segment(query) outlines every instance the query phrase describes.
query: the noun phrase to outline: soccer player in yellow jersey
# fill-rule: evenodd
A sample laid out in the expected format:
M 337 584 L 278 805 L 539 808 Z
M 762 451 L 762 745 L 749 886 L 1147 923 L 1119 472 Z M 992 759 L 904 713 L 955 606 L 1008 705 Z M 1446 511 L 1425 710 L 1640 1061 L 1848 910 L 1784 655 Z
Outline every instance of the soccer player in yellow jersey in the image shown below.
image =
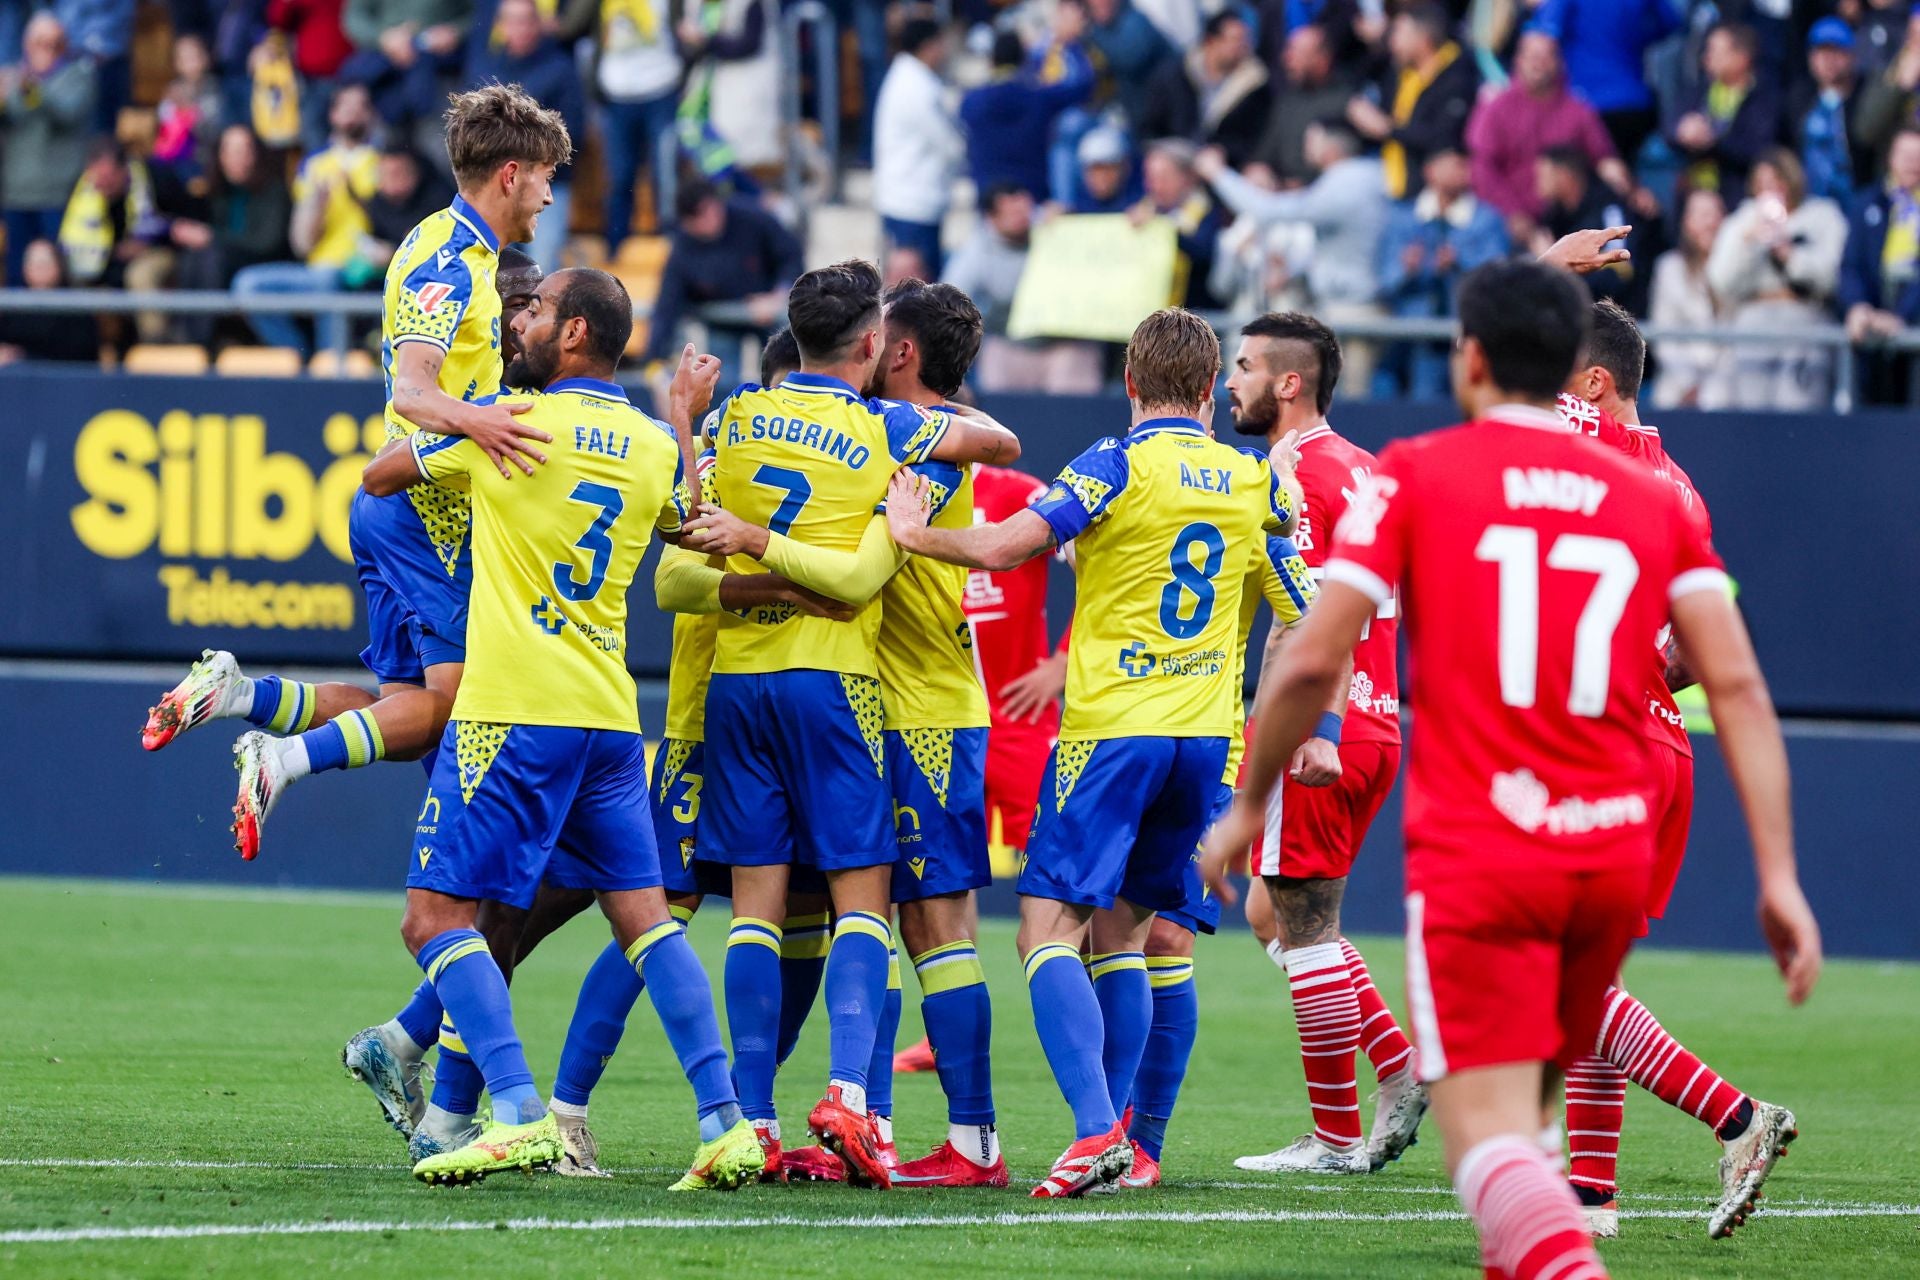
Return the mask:
M 898 473 L 890 489 L 886 514 L 896 542 L 911 553 L 999 572 L 1072 539 L 1077 550 L 1078 596 L 1065 713 L 1018 888 L 1023 898 L 1019 939 L 1041 1042 L 1075 1117 L 1076 1138 L 1033 1195 L 1074 1196 L 1128 1173 L 1133 1152 L 1113 1104 L 1106 1075 L 1131 1081 L 1144 1048 L 1152 1004 L 1142 952 L 1155 913 L 1187 904 L 1187 877 L 1226 763 L 1241 696 L 1233 656 L 1244 577 L 1267 531 L 1279 531 L 1291 517 L 1291 497 L 1266 458 L 1214 441 L 1206 430 L 1221 351 L 1211 327 L 1190 312 L 1168 308 L 1143 320 L 1128 343 L 1126 376 L 1134 423 L 1125 440 L 1105 439 L 1075 459 L 1032 507 L 996 524 L 954 530 L 929 527 L 924 480 Z M 1091 924 L 1091 952 L 1127 974 L 1128 1009 L 1097 999 L 1080 951 Z
M 780 1003 L 778 956 L 790 866 L 810 866 L 828 877 L 837 922 L 824 980 L 831 1027 L 828 1094 L 809 1116 L 810 1127 L 845 1160 L 855 1181 L 889 1186 L 876 1127 L 867 1115 L 864 1086 L 889 978 L 891 874 L 896 855 L 875 650 L 880 609 L 869 603 L 849 621 L 808 616 L 787 605 L 722 613 L 706 710 L 706 778 L 699 836 L 707 856 L 733 867 L 735 924 L 729 940 L 726 991 L 737 1073 L 746 1111 L 774 1141 L 773 1068 Z M 951 462 L 1007 460 L 1019 447 L 1008 432 L 970 417 L 862 396 L 883 351 L 880 275 L 871 263 L 853 262 L 809 272 L 794 285 L 787 308 L 803 367 L 776 388 L 741 388 L 727 402 L 717 428 L 715 486 L 721 506 L 797 545 L 852 555 L 858 551 L 894 466 L 936 459 Z M 729 564 L 737 572 L 758 572 L 759 561 L 737 554 Z
M 542 880 L 596 893 L 625 956 L 644 980 L 698 1099 L 702 1146 L 679 1189 L 734 1186 L 758 1173 L 764 1159 L 732 1089 L 706 975 L 667 906 L 647 800 L 645 759 L 626 656 L 626 594 L 655 527 L 676 536 L 685 507 L 679 450 L 671 432 L 631 407 L 611 377 L 632 330 L 632 307 L 624 287 L 604 272 L 571 269 L 547 277 L 518 323 L 531 381 L 542 386 L 526 415 L 551 435 L 550 457 L 528 476 L 508 475 L 475 441 L 420 432 L 382 452 L 365 473 L 368 491 L 388 495 L 423 481 L 471 493 L 474 537 L 471 654 L 416 827 L 403 936 L 480 1067 L 493 1103 L 493 1122 L 471 1145 L 420 1160 L 414 1175 L 426 1182 L 468 1182 L 506 1168 L 546 1167 L 563 1154 L 557 1124 L 536 1090 L 514 1027 L 506 983 L 474 923 L 481 898 L 527 908 Z M 687 354 L 675 382 L 671 415 L 681 424 L 703 408 L 719 371 L 717 360 Z

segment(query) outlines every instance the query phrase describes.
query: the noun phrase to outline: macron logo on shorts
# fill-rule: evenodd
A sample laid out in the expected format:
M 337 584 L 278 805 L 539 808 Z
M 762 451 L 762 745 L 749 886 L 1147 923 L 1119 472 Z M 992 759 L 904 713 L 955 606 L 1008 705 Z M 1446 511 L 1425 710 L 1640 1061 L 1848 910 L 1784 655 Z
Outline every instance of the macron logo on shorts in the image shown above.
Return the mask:
M 1494 809 L 1528 834 L 1573 835 L 1648 822 L 1649 812 L 1644 797 L 1632 794 L 1589 800 L 1573 796 L 1552 802 L 1547 786 L 1525 767 L 1494 775 L 1490 795 Z

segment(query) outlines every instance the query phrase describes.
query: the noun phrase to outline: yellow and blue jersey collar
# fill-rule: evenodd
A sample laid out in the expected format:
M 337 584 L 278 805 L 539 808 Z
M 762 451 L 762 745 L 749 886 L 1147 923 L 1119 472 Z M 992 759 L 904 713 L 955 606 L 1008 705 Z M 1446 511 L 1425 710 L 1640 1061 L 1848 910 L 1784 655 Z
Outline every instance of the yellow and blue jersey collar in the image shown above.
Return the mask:
M 612 381 L 586 377 L 573 377 L 559 380 L 549 385 L 544 393 L 551 395 L 571 392 L 624 403 L 629 403 L 625 389 Z
M 838 395 L 854 401 L 865 401 L 859 392 L 844 380 L 824 374 L 797 371 L 790 374 L 781 384 L 782 389 L 813 393 L 824 393 Z
M 1131 428 L 1127 437 L 1129 444 L 1157 434 L 1169 433 L 1207 436 L 1204 426 L 1195 419 L 1184 417 L 1162 417 L 1142 421 Z
M 467 226 L 490 251 L 497 254 L 500 247 L 498 237 L 475 207 L 462 196 L 456 194 L 450 206 L 450 211 L 453 217 Z

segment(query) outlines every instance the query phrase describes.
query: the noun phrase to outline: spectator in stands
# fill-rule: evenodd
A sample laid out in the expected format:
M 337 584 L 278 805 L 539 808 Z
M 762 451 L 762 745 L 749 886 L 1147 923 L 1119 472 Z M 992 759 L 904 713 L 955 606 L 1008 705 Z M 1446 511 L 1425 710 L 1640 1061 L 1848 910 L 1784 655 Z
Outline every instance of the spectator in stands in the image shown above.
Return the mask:
M 174 77 L 156 110 L 157 126 L 151 157 L 155 164 L 167 166 L 186 178 L 197 176 L 203 164 L 210 158 L 224 125 L 224 101 L 205 42 L 195 34 L 176 36 L 173 51 Z
M 1629 225 L 1633 228 L 1624 244 L 1632 256 L 1625 264 L 1603 268 L 1584 277 L 1595 298 L 1611 297 L 1636 314 L 1643 314 L 1647 283 L 1639 264 L 1653 261 L 1665 236 L 1662 218 L 1630 211 L 1617 192 L 1599 180 L 1584 150 L 1570 145 L 1544 150 L 1536 161 L 1536 191 L 1541 211 L 1529 250 L 1537 255 L 1562 236 L 1581 229 Z
M 353 261 L 370 226 L 365 206 L 375 193 L 379 176 L 379 152 L 369 142 L 375 120 L 372 99 L 364 85 L 346 84 L 337 89 L 329 114 L 331 130 L 328 147 L 307 157 L 294 180 L 294 210 L 290 228 L 290 248 L 303 260 L 260 264 L 236 273 L 233 291 L 240 296 L 338 291 L 346 286 L 343 274 Z M 263 343 L 306 351 L 310 348 L 298 324 L 289 316 L 253 312 L 248 319 Z M 344 318 L 327 316 L 320 324 L 321 345 L 334 349 L 344 341 Z
M 1145 194 L 1129 211 L 1129 219 L 1138 226 L 1155 217 L 1167 218 L 1175 227 L 1184 283 L 1180 304 L 1192 309 L 1207 310 L 1220 306 L 1209 285 L 1218 242 L 1226 220 L 1195 172 L 1195 150 L 1191 143 L 1176 139 L 1165 139 L 1148 145 L 1142 165 Z
M 1006 336 L 1007 323 L 1027 260 L 1035 207 L 1031 194 L 1012 183 L 1003 183 L 984 192 L 979 201 L 982 220 L 972 236 L 951 256 L 944 279 L 969 295 L 981 310 L 986 334 L 972 374 L 981 391 L 1043 391 L 1055 394 L 1094 394 L 1101 388 L 1101 358 L 1098 344 L 1035 339 L 1015 340 Z
M 1856 119 L 1863 141 L 1874 148 L 1877 155 L 1886 156 L 1894 137 L 1901 129 L 1920 121 L 1920 13 L 1914 13 L 1906 22 L 1903 41 L 1883 73 L 1867 82 L 1862 88 Z
M 1519 38 L 1513 64 L 1513 79 L 1508 88 L 1480 103 L 1471 116 L 1465 137 L 1470 156 L 1475 194 L 1507 219 L 1513 238 L 1525 244 L 1544 209 L 1538 190 L 1536 163 L 1541 153 L 1552 147 L 1571 147 L 1581 151 L 1607 184 L 1620 194 L 1635 191 L 1634 177 L 1615 152 L 1612 141 L 1596 111 L 1567 89 L 1558 42 L 1544 32 L 1528 31 Z
M 151 176 L 144 162 L 130 156 L 119 143 L 102 138 L 89 146 L 85 167 L 74 186 L 59 228 L 59 243 L 74 280 L 79 284 L 117 288 L 128 285 L 128 268 L 162 232 Z
M 1100 69 L 1116 103 L 1129 120 L 1138 120 L 1148 106 L 1149 86 L 1163 63 L 1178 59 L 1176 48 L 1145 15 L 1128 0 L 1086 0 L 1091 22 L 1088 39 L 1099 55 Z
M 1791 149 L 1776 146 L 1758 156 L 1749 173 L 1750 196 L 1725 219 L 1708 261 L 1707 276 L 1714 293 L 1729 310 L 1733 329 L 1802 330 L 1830 323 L 1847 237 L 1847 217 L 1832 200 L 1806 195 L 1804 172 Z M 1808 410 L 1828 404 L 1832 372 L 1829 351 L 1792 342 L 1778 346 L 1740 346 L 1733 353 L 1732 405 L 1748 409 Z
M 100 339 L 95 318 L 91 315 L 11 309 L 0 312 L 0 365 L 26 360 L 90 362 L 100 358 Z M 35 290 L 53 290 L 66 286 L 64 265 L 58 248 L 50 239 L 40 238 L 22 247 L 24 287 Z
M 51 7 L 60 20 L 76 56 L 88 59 L 94 67 L 95 96 L 92 129 L 97 136 L 114 134 L 120 109 L 132 100 L 131 46 L 135 28 L 135 0 L 55 0 Z
M 682 63 L 672 28 L 672 0 L 604 0 L 599 5 L 599 60 L 596 74 L 600 103 L 599 116 L 606 190 L 604 221 L 609 251 L 615 251 L 632 230 L 635 187 L 642 170 L 653 173 L 661 138 L 674 128 Z M 668 212 L 659 202 L 664 197 L 659 173 L 653 175 L 656 222 L 664 231 Z
M 1413 318 L 1454 316 L 1454 295 L 1459 279 L 1471 270 L 1507 255 L 1509 242 L 1501 212 L 1475 195 L 1468 158 L 1457 149 L 1432 152 L 1423 168 L 1423 188 L 1417 197 L 1393 206 L 1381 238 L 1377 260 L 1381 299 L 1392 316 Z M 1447 343 L 1395 344 L 1375 380 L 1374 396 L 1391 396 L 1402 391 L 1416 399 L 1446 399 L 1449 386 L 1449 355 Z
M 1247 314 L 1275 310 L 1306 310 L 1312 305 L 1305 274 L 1313 255 L 1314 234 L 1310 226 L 1300 223 L 1265 223 L 1243 215 L 1229 225 L 1219 239 L 1209 287 L 1230 313 Z
M 27 22 L 23 38 L 23 61 L 19 66 L 0 68 L 0 137 L 4 142 L 4 157 L 0 159 L 0 188 L 6 236 L 6 278 L 11 284 L 20 281 L 26 247 L 34 240 L 56 238 L 66 203 L 85 164 L 94 110 L 95 84 L 92 63 L 70 55 L 65 28 L 50 11 L 40 11 Z
M 1885 181 L 1863 194 L 1851 218 L 1837 298 L 1850 336 L 1856 344 L 1896 335 L 1920 322 L 1920 130 L 1910 126 L 1894 136 L 1889 152 Z M 1911 401 L 1909 355 L 1868 351 L 1860 353 L 1860 384 L 1865 398 L 1879 404 Z
M 1387 107 L 1364 95 L 1353 97 L 1348 106 L 1347 119 L 1362 136 L 1381 145 L 1382 170 L 1388 198 L 1398 199 L 1415 194 L 1424 158 L 1436 150 L 1460 147 L 1480 83 L 1480 74 L 1471 56 L 1464 56 L 1460 45 L 1450 38 L 1451 21 L 1445 8 L 1432 0 L 1415 0 L 1396 13 L 1388 30 L 1391 72 L 1382 84 L 1380 97 Z
M 676 194 L 677 222 L 651 320 L 646 360 L 663 362 L 679 343 L 679 325 L 691 310 L 714 302 L 745 301 L 757 322 L 768 323 L 783 309 L 787 291 L 804 268 L 802 244 L 774 217 L 751 203 L 727 201 L 716 187 L 701 181 L 685 182 Z
M 1721 22 L 1709 31 L 1700 63 L 1705 76 L 1668 131 L 1668 141 L 1691 165 L 1688 174 L 1692 186 L 1716 186 L 1731 204 L 1744 192 L 1749 169 L 1764 151 L 1775 145 L 1780 130 L 1781 104 L 1777 86 L 1759 77 L 1756 70 L 1757 38 L 1751 27 Z
M 559 111 L 572 138 L 585 138 L 585 98 L 579 70 L 572 55 L 544 33 L 535 0 L 501 0 L 497 11 L 498 49 L 482 45 L 469 63 L 473 84 L 492 82 L 517 83 L 545 107 Z M 553 202 L 537 221 L 534 240 L 528 247 L 529 255 L 547 271 L 560 267 L 560 252 L 567 241 L 571 208 L 572 165 L 568 163 L 555 172 L 552 185 Z
M 1111 126 L 1099 126 L 1081 137 L 1076 153 L 1079 166 L 1079 189 L 1066 211 L 1078 214 L 1101 213 L 1123 213 L 1141 196 L 1142 186 L 1135 173 L 1132 150 L 1124 133 Z
M 348 0 L 344 26 L 357 51 L 338 70 L 341 81 L 368 87 L 380 117 L 391 124 L 406 125 L 419 118 L 436 116 L 444 106 L 444 81 L 458 74 L 471 20 L 470 0 Z
M 781 122 L 782 65 L 779 48 L 779 15 L 774 0 L 687 0 L 676 32 L 688 67 L 681 110 L 682 119 L 710 131 L 726 149 L 725 164 L 712 157 L 700 164 L 710 177 L 732 165 L 747 169 L 780 164 L 784 158 Z
M 1855 120 L 1861 96 L 1853 32 L 1843 20 L 1831 17 L 1815 22 L 1808 36 L 1808 63 L 1811 79 L 1794 83 L 1787 117 L 1807 175 L 1809 193 L 1834 200 L 1850 209 L 1856 187 L 1871 178 L 1875 163 L 1874 149 L 1866 144 Z
M 1655 96 L 1647 82 L 1644 68 L 1648 49 L 1681 28 L 1685 5 L 1678 0 L 1545 0 L 1535 14 L 1532 26 L 1555 39 L 1567 54 L 1569 83 L 1574 93 L 1594 107 L 1613 139 L 1616 152 L 1630 165 L 1636 162 L 1643 143 L 1655 132 L 1660 120 Z
M 280 164 L 263 161 L 257 137 L 248 125 L 234 123 L 221 132 L 206 201 L 206 220 L 174 219 L 169 237 L 178 250 L 174 281 L 183 289 L 226 290 L 240 270 L 261 264 L 287 260 L 290 255 L 288 233 L 294 204 Z M 186 340 L 206 344 L 215 330 L 214 317 L 193 315 L 179 318 L 178 327 Z
M 1857 6 L 1853 20 L 1859 76 L 1864 83 L 1878 78 L 1892 62 L 1901 46 L 1909 23 L 1911 0 L 1865 0 L 1865 4 Z
M 1699 188 L 1688 194 L 1682 207 L 1678 244 L 1655 261 L 1648 318 L 1654 326 L 1707 330 L 1721 326 L 1725 315 L 1707 277 L 1707 261 L 1725 217 L 1725 203 L 1717 191 Z M 1725 407 L 1730 397 L 1728 351 L 1723 345 L 1710 341 L 1662 340 L 1657 345 L 1657 376 L 1653 389 L 1653 403 L 1660 408 L 1684 407 L 1710 409 Z
M 1376 255 L 1389 210 L 1380 159 L 1360 155 L 1359 138 L 1344 120 L 1331 119 L 1309 126 L 1306 142 L 1307 156 L 1319 174 L 1309 186 L 1296 192 L 1266 192 L 1226 165 L 1223 153 L 1212 149 L 1200 153 L 1196 168 L 1226 206 L 1261 223 L 1299 222 L 1312 228 L 1316 242 L 1306 273 L 1314 311 L 1332 324 L 1379 317 Z M 1348 365 L 1354 386 L 1368 386 L 1375 357 L 1372 343 L 1358 342 L 1348 348 Z
M 380 154 L 374 195 L 364 204 L 369 228 L 361 240 L 356 256 L 364 265 L 359 279 L 347 281 L 350 287 L 379 283 L 393 254 L 411 230 L 431 214 L 448 205 L 454 194 L 436 172 L 430 171 L 414 150 L 401 143 L 390 143 Z
M 274 29 L 286 32 L 291 36 L 291 55 L 294 66 L 312 90 L 332 79 L 354 50 L 342 22 L 345 0 L 268 0 L 265 19 Z
M 941 225 L 948 209 L 953 180 L 966 155 L 966 143 L 948 102 L 948 90 L 940 75 L 951 51 L 947 31 L 931 18 L 910 18 L 901 30 L 900 47 L 882 84 L 875 113 L 874 206 L 881 216 L 883 235 L 888 245 L 915 249 L 937 274 L 942 264 Z
M 1054 9 L 1052 39 L 1030 57 L 1017 31 L 1003 30 L 995 35 L 992 54 L 993 78 L 963 95 L 958 116 L 965 129 L 970 172 L 977 192 L 1005 182 L 1018 184 L 1038 201 L 1049 192 L 1048 153 L 1038 142 L 1051 137 L 1055 122 L 1065 111 L 1084 102 L 1093 88 L 1093 66 L 1080 37 L 1085 27 L 1085 7 L 1078 3 L 1058 3 Z
M 1199 43 L 1181 61 L 1165 63 L 1152 80 L 1143 112 L 1136 122 L 1136 133 L 1144 139 L 1179 138 L 1201 145 L 1221 147 L 1231 164 L 1239 168 L 1250 162 L 1266 128 L 1273 98 L 1267 69 L 1254 57 L 1249 24 L 1230 7 L 1207 18 Z
M 1317 23 L 1301 23 L 1287 35 L 1281 56 L 1285 82 L 1275 94 L 1270 118 L 1246 171 L 1262 167 L 1273 176 L 1276 185 L 1290 187 L 1305 185 L 1315 174 L 1304 153 L 1304 137 L 1307 126 L 1319 120 L 1341 115 L 1352 95 L 1352 86 L 1337 74 L 1329 28 Z

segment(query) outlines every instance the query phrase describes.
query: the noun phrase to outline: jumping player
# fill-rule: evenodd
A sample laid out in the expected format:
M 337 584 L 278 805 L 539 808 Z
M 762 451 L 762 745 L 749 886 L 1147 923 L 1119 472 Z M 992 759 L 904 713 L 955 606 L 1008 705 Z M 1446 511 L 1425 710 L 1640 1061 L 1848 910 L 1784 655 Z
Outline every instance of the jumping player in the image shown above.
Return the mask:
M 1588 292 L 1566 273 L 1537 263 L 1507 262 L 1478 269 L 1461 284 L 1452 376 L 1468 425 L 1397 443 L 1385 451 L 1340 524 L 1317 609 L 1284 651 L 1260 699 L 1246 789 L 1208 841 L 1206 875 L 1223 887 L 1228 857 L 1263 827 L 1266 800 L 1369 622 L 1399 587 L 1420 682 L 1414 694 L 1425 748 L 1414 754 L 1407 795 L 1408 984 L 1420 1059 L 1456 1188 L 1479 1230 L 1488 1273 L 1524 1280 L 1605 1275 L 1567 1183 L 1542 1147 L 1556 1070 L 1585 1053 L 1598 1031 L 1604 993 L 1640 924 L 1653 859 L 1655 767 L 1642 723 L 1646 637 L 1670 618 L 1707 691 L 1755 843 L 1762 928 L 1798 1004 L 1820 970 L 1820 936 L 1795 875 L 1786 757 L 1770 701 L 1717 559 L 1669 485 L 1615 452 L 1567 434 L 1551 409 L 1590 331 Z

